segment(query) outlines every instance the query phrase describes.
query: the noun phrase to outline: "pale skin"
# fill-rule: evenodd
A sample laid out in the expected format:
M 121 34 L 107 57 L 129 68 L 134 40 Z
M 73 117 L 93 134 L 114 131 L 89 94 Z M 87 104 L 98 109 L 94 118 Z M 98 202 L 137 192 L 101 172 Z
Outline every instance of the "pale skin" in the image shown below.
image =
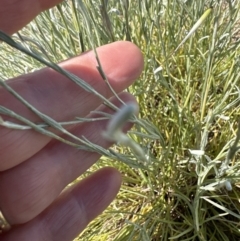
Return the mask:
M 121 175 L 117 170 L 111 167 L 105 167 L 63 192 L 65 187 L 83 173 L 100 158 L 99 154 L 78 150 L 33 131 L 11 130 L 0 126 L 0 209 L 12 227 L 9 231 L 0 236 L 0 241 L 27 241 L 31 240 L 38 241 L 71 241 L 86 227 L 88 223 L 105 210 L 118 193 L 121 183 Z M 100 104 L 100 100 L 91 94 L 87 93 L 64 77 L 49 69 L 45 68 L 30 74 L 21 76 L 7 82 L 23 97 L 42 112 L 59 121 L 71 120 L 76 116 L 84 117 L 92 110 L 99 108 L 103 111 L 111 111 L 106 107 Z M 125 102 L 135 101 L 134 97 L 127 93 L 120 93 L 127 87 L 133 83 L 139 76 L 143 67 L 143 58 L 139 49 L 130 42 L 116 42 L 98 48 L 98 53 L 105 72 L 113 88 Z M 61 2 L 60 0 L 0 0 L 0 30 L 11 34 L 19 30 L 32 20 L 39 13 Z M 98 91 L 109 99 L 112 95 L 96 69 L 96 62 L 93 52 L 90 51 L 79 56 L 63 62 L 61 66 L 82 78 L 93 86 Z M 108 148 L 111 144 L 102 138 L 101 133 L 106 127 L 107 122 L 102 122 L 87 123 L 71 127 L 71 132 L 78 136 L 84 136 L 99 145 Z M 0 105 L 7 107 L 35 122 L 41 121 L 35 115 L 19 102 L 4 89 L 0 87 Z M 115 97 L 110 100 L 120 106 Z M 13 120 L 3 115 L 4 120 Z

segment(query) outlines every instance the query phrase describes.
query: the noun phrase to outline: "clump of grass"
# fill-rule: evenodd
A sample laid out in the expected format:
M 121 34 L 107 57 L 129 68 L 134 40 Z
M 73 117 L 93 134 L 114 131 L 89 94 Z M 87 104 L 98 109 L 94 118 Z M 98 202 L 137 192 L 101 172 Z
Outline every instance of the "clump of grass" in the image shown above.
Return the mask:
M 236 1 L 209 1 L 205 0 L 193 1 L 180 1 L 172 0 L 160 2 L 150 0 L 136 1 L 89 1 L 79 1 L 65 2 L 58 7 L 45 12 L 14 38 L 32 51 L 47 61 L 56 62 L 75 55 L 88 49 L 117 40 L 128 40 L 134 42 L 141 48 L 145 58 L 145 68 L 140 79 L 128 90 L 137 97 L 140 108 L 139 119 L 135 120 L 135 126 L 128 135 L 141 146 L 146 155 L 147 161 L 143 162 L 136 159 L 127 148 L 115 145 L 110 152 L 87 143 L 88 147 L 105 155 L 90 171 L 94 171 L 100 167 L 110 165 L 119 169 L 123 175 L 123 185 L 117 198 L 107 210 L 90 224 L 88 228 L 76 240 L 191 240 L 239 240 L 239 222 L 240 218 L 239 189 L 240 178 L 238 146 L 239 130 L 239 103 L 240 99 L 239 84 L 240 65 L 239 61 L 240 25 L 240 3 Z M 44 64 L 21 53 L 9 54 L 10 50 L 6 47 L 4 56 L 12 65 L 18 63 L 13 74 L 2 60 L 0 68 L 4 78 L 39 68 Z M 209 8 L 213 8 L 205 21 L 199 26 L 191 37 L 182 42 L 194 25 Z

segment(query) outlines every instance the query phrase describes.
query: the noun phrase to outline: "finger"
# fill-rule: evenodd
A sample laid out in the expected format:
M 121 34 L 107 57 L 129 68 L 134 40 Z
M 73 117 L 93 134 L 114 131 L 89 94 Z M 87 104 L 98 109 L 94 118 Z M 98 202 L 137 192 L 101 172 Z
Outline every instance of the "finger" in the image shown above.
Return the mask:
M 41 12 L 54 6 L 63 1 L 61 0 L 16 0 L 0 0 L 0 29 L 5 32 L 9 34 L 14 34 L 12 33 L 16 32 L 22 28 L 27 24 Z
M 71 241 L 86 227 L 88 223 L 101 213 L 110 203 L 114 198 L 119 190 L 121 183 L 121 177 L 119 172 L 112 168 L 105 168 L 98 171 L 63 193 L 53 204 L 40 215 L 28 223 L 12 229 L 6 235 L 1 238 L 2 241 L 27 241 L 31 240 L 38 241 Z
M 72 120 L 77 116 L 84 117 L 92 110 L 101 104 L 100 99 L 90 93 L 85 91 L 63 76 L 48 68 L 15 79 L 10 81 L 11 87 L 13 88 L 30 103 L 36 108 L 45 114 L 59 121 Z M 142 54 L 136 46 L 129 42 L 118 42 L 98 48 L 99 56 L 105 72 L 108 77 L 110 83 L 116 92 L 120 92 L 131 84 L 140 74 L 143 67 L 143 61 Z M 1 155 L 0 170 L 5 170 L 18 164 L 29 158 L 41 149 L 50 141 L 49 137 L 40 134 L 34 131 L 24 131 L 12 130 L 0 127 L 0 151 Z M 80 56 L 60 64 L 66 69 L 80 77 L 86 81 L 101 94 L 108 98 L 113 94 L 102 79 L 96 68 L 97 64 L 95 58 L 94 53 L 91 51 Z M 5 90 L 0 88 L 0 104 L 14 111 L 31 120 L 36 122 L 41 121 L 31 111 L 18 101 Z
M 50 143 L 35 156 L 21 164 L 7 171 L 0 173 L 0 191 L 1 195 L 0 202 L 0 209 L 10 224 L 17 224 L 24 223 L 35 217 L 53 202 L 59 195 L 66 185 L 74 180 L 89 168 L 92 164 L 98 160 L 100 155 L 96 153 L 75 149 L 65 144 L 54 141 Z M 73 133 L 78 136 L 84 136 L 90 141 L 105 148 L 109 147 L 110 143 L 106 141 L 102 138 L 102 133 L 108 121 L 100 121 L 96 122 L 86 123 L 73 130 Z M 134 101 L 133 97 L 126 93 L 125 93 L 120 96 L 125 102 Z M 102 105 L 101 111 L 111 113 L 111 111 Z M 120 104 L 115 97 L 115 99 L 113 103 L 120 106 Z M 129 128 L 130 124 L 126 127 Z

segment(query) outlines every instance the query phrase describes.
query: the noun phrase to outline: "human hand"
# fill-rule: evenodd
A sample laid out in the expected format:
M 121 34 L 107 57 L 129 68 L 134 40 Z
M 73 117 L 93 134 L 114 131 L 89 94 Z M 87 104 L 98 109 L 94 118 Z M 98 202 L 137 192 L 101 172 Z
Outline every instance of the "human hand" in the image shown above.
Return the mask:
M 32 130 L 27 131 L 11 130 L 0 126 L 0 209 L 11 226 L 10 230 L 0 236 L 0 241 L 27 241 L 31 240 L 38 241 L 64 241 L 73 240 L 86 226 L 92 220 L 106 208 L 116 195 L 120 187 L 121 177 L 117 170 L 109 167 L 103 168 L 80 182 L 63 191 L 66 186 L 84 172 L 99 159 L 99 154 L 75 149 Z M 84 117 L 97 108 L 107 112 L 111 111 L 102 105 L 97 97 L 92 94 L 86 92 L 63 76 L 48 68 L 45 68 L 36 72 L 21 76 L 8 81 L 9 85 L 36 108 L 45 114 L 59 121 L 72 120 L 75 116 Z M 117 42 L 101 47 L 97 50 L 104 70 L 114 90 L 119 93 L 131 84 L 139 75 L 143 67 L 143 60 L 140 50 L 130 42 Z M 10 34 L 20 29 L 42 11 L 62 1 L 58 0 L 41 0 L 37 1 L 31 0 L 0 0 L 0 29 Z M 61 63 L 63 67 L 86 81 L 105 97 L 110 98 L 111 92 L 102 79 L 96 68 L 97 64 L 93 52 L 91 51 Z M 101 133 L 106 125 L 106 121 L 87 123 L 71 127 L 71 132 L 78 136 L 82 136 L 107 149 L 110 143 L 101 138 Z M 0 87 L 0 104 L 37 123 L 40 119 L 4 89 Z M 134 101 L 134 97 L 127 93 L 123 93 L 119 95 L 125 102 Z M 117 98 L 112 98 L 112 102 L 119 106 Z M 10 120 L 5 115 L 3 120 Z

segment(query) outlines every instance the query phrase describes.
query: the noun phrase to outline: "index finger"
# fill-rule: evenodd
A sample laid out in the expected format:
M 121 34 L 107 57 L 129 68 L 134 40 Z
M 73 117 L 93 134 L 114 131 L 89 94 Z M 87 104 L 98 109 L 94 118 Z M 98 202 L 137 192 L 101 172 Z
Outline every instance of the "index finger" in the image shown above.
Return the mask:
M 71 120 L 76 117 L 85 117 L 88 113 L 96 108 L 101 104 L 101 100 L 94 95 L 85 91 L 65 77 L 54 71 L 47 68 L 29 74 L 12 79 L 9 83 L 14 90 L 38 110 L 56 120 L 57 121 L 64 121 Z M 135 45 L 129 42 L 121 41 L 110 44 L 97 48 L 98 54 L 105 73 L 113 89 L 118 93 L 122 91 L 134 82 L 134 81 L 140 74 L 143 68 L 143 58 L 141 53 Z M 1 156 L 0 165 L 0 171 L 8 169 L 19 164 L 34 155 L 46 145 L 51 139 L 31 130 L 27 131 L 15 130 L 0 127 L 0 152 Z M 64 62 L 60 65 L 65 69 L 85 80 L 89 84 L 99 93 L 108 98 L 112 97 L 112 93 L 99 73 L 96 67 L 97 64 L 93 50 Z M 34 122 L 42 121 L 27 108 L 4 89 L 0 87 L 0 105 L 9 109 Z M 3 120 L 7 120 L 5 115 Z

